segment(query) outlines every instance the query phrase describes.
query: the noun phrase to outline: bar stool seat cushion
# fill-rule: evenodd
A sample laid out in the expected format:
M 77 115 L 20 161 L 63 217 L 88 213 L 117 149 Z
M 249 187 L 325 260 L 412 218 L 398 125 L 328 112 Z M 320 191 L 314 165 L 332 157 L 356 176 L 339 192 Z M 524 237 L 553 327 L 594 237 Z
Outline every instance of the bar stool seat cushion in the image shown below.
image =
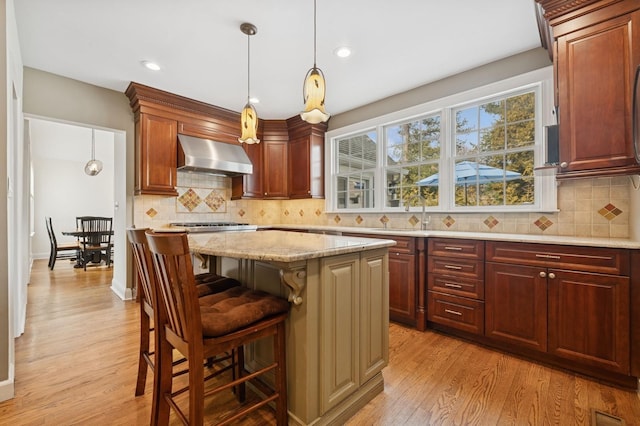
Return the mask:
M 235 279 L 227 277 L 221 276 L 217 276 L 217 279 L 213 279 L 205 280 L 200 282 L 196 282 L 196 286 L 198 297 L 201 297 L 217 293 L 224 291 L 233 287 L 240 286 L 240 282 Z
M 217 337 L 231 333 L 270 316 L 289 311 L 289 302 L 265 292 L 251 290 L 244 287 L 233 287 L 224 291 L 199 298 L 203 332 L 203 337 Z

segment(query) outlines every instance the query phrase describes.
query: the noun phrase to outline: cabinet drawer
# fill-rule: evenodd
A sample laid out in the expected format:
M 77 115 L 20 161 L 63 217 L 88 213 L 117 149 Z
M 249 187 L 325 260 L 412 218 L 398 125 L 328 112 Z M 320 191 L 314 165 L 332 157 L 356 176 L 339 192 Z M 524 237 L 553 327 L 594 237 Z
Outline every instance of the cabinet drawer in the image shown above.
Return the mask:
M 460 258 L 449 258 L 428 256 L 428 273 L 437 274 L 448 276 L 461 277 L 482 280 L 484 276 L 484 262 L 480 260 L 475 260 Z
M 430 238 L 428 241 L 428 250 L 429 256 L 459 257 L 462 258 L 476 259 L 480 260 L 484 258 L 484 241 L 447 238 Z
M 430 273 L 428 276 L 428 289 L 430 290 L 453 295 L 483 300 L 484 298 L 484 281 L 480 279 L 476 279 L 457 277 L 453 277 Z
M 525 243 L 493 242 L 486 242 L 486 261 L 548 267 L 563 269 L 602 273 L 616 275 L 629 275 L 630 261 L 630 256 L 628 251 L 624 249 L 619 249 L 595 247 L 582 247 Z
M 429 291 L 428 294 L 428 320 L 440 324 L 472 333 L 481 335 L 484 334 L 484 303 L 476 300 Z

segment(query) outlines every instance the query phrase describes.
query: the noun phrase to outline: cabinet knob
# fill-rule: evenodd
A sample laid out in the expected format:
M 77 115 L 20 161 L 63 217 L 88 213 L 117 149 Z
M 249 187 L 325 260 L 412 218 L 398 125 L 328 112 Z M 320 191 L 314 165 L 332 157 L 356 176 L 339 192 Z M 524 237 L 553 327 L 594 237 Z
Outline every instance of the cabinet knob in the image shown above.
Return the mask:
M 550 279 L 554 279 L 556 277 L 554 273 L 549 273 L 548 276 Z
M 546 272 L 542 271 L 539 274 L 539 276 L 542 278 L 546 278 L 547 275 Z
M 562 167 L 563 169 L 568 167 L 568 163 L 566 162 L 561 162 L 560 165 L 561 169 Z
M 267 193 L 266 191 L 264 194 L 265 196 L 269 194 Z

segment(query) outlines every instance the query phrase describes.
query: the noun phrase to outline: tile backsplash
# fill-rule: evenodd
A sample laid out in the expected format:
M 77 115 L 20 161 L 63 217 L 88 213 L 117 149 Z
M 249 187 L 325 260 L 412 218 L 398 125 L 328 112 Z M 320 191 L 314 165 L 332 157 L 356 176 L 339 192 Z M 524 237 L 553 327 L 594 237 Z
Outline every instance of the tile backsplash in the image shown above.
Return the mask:
M 178 197 L 142 195 L 134 198 L 134 216 L 137 226 L 158 228 L 177 221 L 231 221 L 265 225 L 271 224 L 330 225 L 362 227 L 382 227 L 385 221 L 388 227 L 414 229 L 420 229 L 420 212 L 350 213 L 326 213 L 324 199 L 294 200 L 230 200 L 231 182 L 229 178 L 180 172 L 178 176 Z M 630 204 L 629 200 L 631 187 L 628 177 L 615 177 L 563 181 L 558 188 L 558 212 L 548 213 L 441 213 L 427 212 L 429 219 L 428 229 L 479 232 L 536 234 L 567 236 L 629 238 Z

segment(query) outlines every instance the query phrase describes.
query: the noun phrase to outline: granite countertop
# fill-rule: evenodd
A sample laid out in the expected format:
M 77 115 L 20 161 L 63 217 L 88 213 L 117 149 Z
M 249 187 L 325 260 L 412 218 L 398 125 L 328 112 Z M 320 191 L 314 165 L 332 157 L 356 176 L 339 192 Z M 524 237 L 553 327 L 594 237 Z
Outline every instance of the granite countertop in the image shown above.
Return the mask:
M 291 262 L 375 249 L 393 246 L 397 243 L 390 239 L 378 239 L 308 233 L 301 233 L 271 230 L 256 232 L 193 233 L 188 235 L 190 250 L 201 254 L 255 260 L 281 262 Z
M 391 229 L 360 227 L 323 226 L 313 225 L 270 225 L 258 227 L 262 229 L 276 228 L 280 229 L 303 230 L 321 233 L 325 232 L 346 233 L 357 233 L 387 236 L 432 237 L 477 239 L 481 240 L 502 241 L 535 243 L 556 244 L 578 246 L 605 247 L 613 248 L 640 249 L 640 242 L 622 238 L 603 238 L 573 237 L 553 235 L 542 235 L 520 234 L 477 232 L 419 230 L 405 229 Z

